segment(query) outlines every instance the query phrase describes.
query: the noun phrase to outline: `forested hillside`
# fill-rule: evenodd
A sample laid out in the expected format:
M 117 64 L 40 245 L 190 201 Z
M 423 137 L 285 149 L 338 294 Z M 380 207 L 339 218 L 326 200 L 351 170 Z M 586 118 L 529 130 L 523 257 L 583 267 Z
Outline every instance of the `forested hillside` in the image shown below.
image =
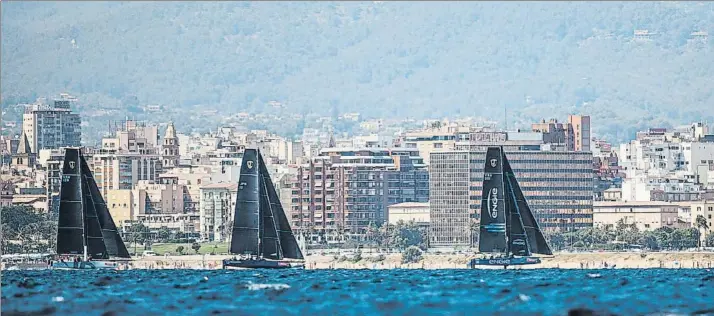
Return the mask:
M 532 3 L 460 2 L 323 2 L 124 2 L 95 3 L 69 2 L 11 2 L 2 4 L 2 96 L 4 105 L 66 91 L 79 96 L 85 106 L 131 106 L 153 104 L 184 108 L 197 105 L 229 111 L 270 112 L 265 106 L 269 101 L 280 101 L 290 113 L 360 112 L 369 117 L 429 117 L 465 115 L 483 116 L 501 121 L 507 105 L 510 126 L 525 124 L 536 119 L 584 113 L 593 115 L 596 134 L 615 140 L 634 136 L 633 131 L 649 125 L 671 126 L 699 119 L 714 121 L 714 38 L 704 42 L 693 40 L 692 31 L 706 31 L 714 35 L 714 3 L 680 2 L 577 3 L 555 2 Z M 633 41 L 634 29 L 646 29 L 655 34 L 649 42 Z

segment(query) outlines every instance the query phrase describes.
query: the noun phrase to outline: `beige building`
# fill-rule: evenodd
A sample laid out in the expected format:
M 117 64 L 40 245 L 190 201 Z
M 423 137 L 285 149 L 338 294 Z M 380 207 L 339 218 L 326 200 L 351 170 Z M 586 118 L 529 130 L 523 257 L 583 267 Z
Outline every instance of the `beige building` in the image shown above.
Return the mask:
M 440 123 L 424 130 L 408 132 L 404 134 L 399 141 L 401 147 L 418 150 L 426 165 L 430 164 L 430 156 L 432 152 L 436 152 L 453 150 L 456 142 L 468 139 L 470 131 L 474 128 L 469 126 L 447 125 L 442 126 Z
M 407 222 L 414 221 L 420 225 L 428 227 L 430 222 L 430 211 L 428 202 L 405 202 L 388 206 L 388 223 L 394 225 L 400 221 Z
M 137 202 L 137 206 L 136 210 L 137 214 L 178 214 L 184 212 L 184 196 L 185 186 L 177 184 L 156 184 L 149 181 L 141 180 L 137 185 L 133 193 Z
M 598 201 L 593 203 L 593 223 L 595 227 L 606 228 L 606 227 L 615 228 L 620 220 L 629 225 L 634 223 L 638 229 L 642 231 L 651 231 L 663 227 L 680 228 L 684 228 L 689 225 L 680 220 L 678 215 L 680 206 L 674 203 L 651 201 L 628 201 L 624 202 Z
M 109 190 L 105 196 L 106 203 L 112 217 L 117 227 L 121 227 L 123 223 L 133 220 L 135 215 L 134 209 L 135 203 L 132 190 Z
M 622 189 L 620 188 L 609 188 L 604 191 L 603 192 L 603 199 L 606 201 L 621 201 L 622 199 Z
M 574 145 L 574 150 L 587 152 L 591 151 L 590 141 L 591 135 L 591 131 L 590 116 L 576 115 L 568 115 L 568 123 L 572 126 Z
M 714 200 L 707 200 L 705 201 L 701 201 L 691 202 L 690 206 L 691 214 L 691 221 L 692 227 L 697 227 L 697 223 L 696 220 L 699 215 L 703 216 L 707 222 L 708 229 L 706 233 L 708 234 L 712 232 L 714 223 Z
M 125 152 L 142 152 L 148 150 L 152 150 L 157 147 L 158 137 L 158 128 L 155 126 L 149 126 L 144 122 L 139 122 L 131 120 L 121 122 L 121 126 L 115 123 L 111 130 L 114 131 L 114 137 L 106 137 L 102 139 L 102 150 L 108 151 Z

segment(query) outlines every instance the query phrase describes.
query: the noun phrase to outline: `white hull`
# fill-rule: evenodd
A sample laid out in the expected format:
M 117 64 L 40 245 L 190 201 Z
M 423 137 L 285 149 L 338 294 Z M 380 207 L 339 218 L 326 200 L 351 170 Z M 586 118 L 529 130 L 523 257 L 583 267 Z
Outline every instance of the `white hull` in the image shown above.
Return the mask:
M 52 261 L 51 269 L 66 270 L 92 269 L 112 269 L 116 270 L 120 268 L 120 263 L 113 261 L 103 261 L 99 260 L 95 261 L 81 261 L 77 262 L 67 261 Z

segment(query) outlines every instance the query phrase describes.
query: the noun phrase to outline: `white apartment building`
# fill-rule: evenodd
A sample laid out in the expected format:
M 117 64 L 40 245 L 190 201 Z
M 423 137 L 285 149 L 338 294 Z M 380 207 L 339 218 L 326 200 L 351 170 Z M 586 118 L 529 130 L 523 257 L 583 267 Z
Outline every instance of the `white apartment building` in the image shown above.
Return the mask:
M 227 240 L 230 235 L 231 226 L 237 195 L 237 183 L 233 184 L 224 183 L 220 184 L 211 184 L 200 187 L 200 217 L 201 239 L 211 241 L 220 241 Z

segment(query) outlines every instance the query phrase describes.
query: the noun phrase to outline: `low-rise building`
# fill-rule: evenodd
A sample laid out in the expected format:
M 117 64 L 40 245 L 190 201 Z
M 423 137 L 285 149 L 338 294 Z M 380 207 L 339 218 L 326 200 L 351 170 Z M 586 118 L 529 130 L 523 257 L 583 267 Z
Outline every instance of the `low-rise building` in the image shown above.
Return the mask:
M 697 228 L 701 229 L 703 234 L 706 230 L 706 234 L 711 233 L 714 228 L 714 200 L 707 200 L 705 201 L 695 201 L 690 204 L 691 216 L 691 226 Z M 700 227 L 697 221 L 698 216 L 702 216 L 706 221 L 706 228 Z
M 598 201 L 593 203 L 593 223 L 595 227 L 606 228 L 615 228 L 620 221 L 628 225 L 635 224 L 640 231 L 651 231 L 662 227 L 681 228 L 685 228 L 690 225 L 684 223 L 679 217 L 679 205 L 673 203 L 656 201 L 628 201 L 622 202 Z
M 388 206 L 388 223 L 394 225 L 400 221 L 407 222 L 413 221 L 422 226 L 428 227 L 430 222 L 430 217 L 429 202 L 405 202 Z

